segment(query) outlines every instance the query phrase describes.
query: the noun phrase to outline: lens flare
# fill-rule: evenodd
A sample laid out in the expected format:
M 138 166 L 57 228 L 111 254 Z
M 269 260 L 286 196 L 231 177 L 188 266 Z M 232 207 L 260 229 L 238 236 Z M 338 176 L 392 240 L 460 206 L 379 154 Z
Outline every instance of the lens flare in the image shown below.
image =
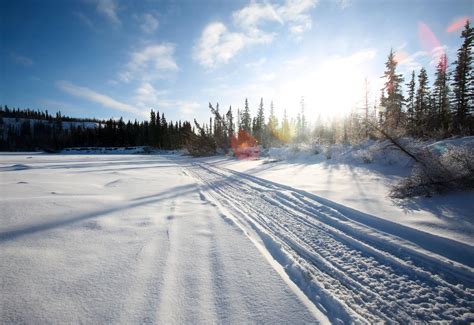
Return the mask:
M 239 159 L 255 159 L 260 156 L 260 152 L 257 146 L 257 140 L 247 132 L 243 130 L 239 130 L 238 137 L 234 136 L 231 140 L 231 147 L 233 151 L 235 156 Z
M 397 51 L 395 54 L 394 60 L 398 63 L 402 63 L 409 58 L 409 56 L 406 52 L 402 51 Z
M 422 47 L 425 51 L 430 53 L 437 49 L 441 47 L 441 44 L 435 35 L 431 30 L 425 23 L 421 22 L 420 22 L 418 28 L 419 26 L 418 30 L 419 40 Z
M 444 48 L 439 41 L 436 36 L 426 24 L 422 22 L 419 22 L 418 29 L 418 33 L 420 44 L 423 50 L 430 54 L 434 60 L 431 62 L 438 62 L 445 54 Z
M 446 28 L 446 32 L 451 33 L 456 31 L 464 27 L 467 21 L 471 19 L 470 18 L 469 16 L 465 16 L 457 19 L 453 22 Z

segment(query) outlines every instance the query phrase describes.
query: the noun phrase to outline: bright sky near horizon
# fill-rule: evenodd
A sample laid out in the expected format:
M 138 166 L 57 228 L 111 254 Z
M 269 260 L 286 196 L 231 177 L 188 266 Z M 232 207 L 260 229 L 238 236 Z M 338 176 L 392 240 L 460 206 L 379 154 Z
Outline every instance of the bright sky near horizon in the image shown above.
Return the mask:
M 12 107 L 58 110 L 69 116 L 106 118 L 122 116 L 126 119 L 148 119 L 150 107 L 165 113 L 168 119 L 208 119 L 208 102 L 219 103 L 221 108 L 242 108 L 246 96 L 254 113 L 262 96 L 267 111 L 272 100 L 279 115 L 287 108 L 289 116 L 295 116 L 303 96 L 309 120 L 320 114 L 328 115 L 347 110 L 360 104 L 364 93 L 363 83 L 366 76 L 371 84 L 371 99 L 378 98 L 385 61 L 391 47 L 397 51 L 399 70 L 407 78 L 411 70 L 427 67 L 432 82 L 434 66 L 440 54 L 447 53 L 449 62 L 453 62 L 461 42 L 460 35 L 465 20 L 473 18 L 474 0 L 380 0 L 290 0 L 284 1 L 196 0 L 142 1 L 120 0 L 24 0 L 0 1 L 0 104 Z

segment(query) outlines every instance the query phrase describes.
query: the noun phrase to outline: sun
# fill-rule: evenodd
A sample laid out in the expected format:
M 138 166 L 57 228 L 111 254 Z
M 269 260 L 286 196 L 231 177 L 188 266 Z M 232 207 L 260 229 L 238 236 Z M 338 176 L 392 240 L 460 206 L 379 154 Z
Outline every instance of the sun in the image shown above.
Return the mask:
M 282 85 L 277 95 L 278 99 L 277 102 L 287 109 L 288 115 L 295 117 L 300 112 L 301 106 L 301 98 L 304 98 L 305 108 L 305 114 L 309 121 L 314 121 L 319 116 L 323 118 L 330 118 L 347 114 L 354 108 L 359 108 L 363 99 L 365 74 L 355 64 L 351 64 L 342 60 L 332 60 L 325 63 L 314 69 L 308 69 L 292 76 L 288 76 L 287 80 Z

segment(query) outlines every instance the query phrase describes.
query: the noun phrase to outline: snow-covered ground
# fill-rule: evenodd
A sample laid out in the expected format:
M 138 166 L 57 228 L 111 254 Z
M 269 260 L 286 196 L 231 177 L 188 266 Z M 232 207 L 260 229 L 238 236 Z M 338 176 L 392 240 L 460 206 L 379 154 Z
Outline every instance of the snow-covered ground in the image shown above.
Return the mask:
M 407 172 L 401 165 L 344 163 L 343 155 L 334 154 L 330 162 L 313 154 L 278 162 L 275 158 L 243 161 L 220 157 L 196 159 L 175 155 L 160 156 L 122 155 L 49 155 L 1 154 L 0 159 L 1 211 L 0 246 L 2 299 L 1 318 L 7 322 L 51 322 L 122 323 L 151 322 L 174 323 L 253 323 L 360 322 L 399 321 L 474 321 L 474 265 L 473 220 L 469 210 L 472 194 L 464 193 L 400 203 L 386 199 L 388 184 Z
M 327 159 L 327 148 L 313 147 L 296 148 L 292 147 L 271 149 L 266 158 L 251 160 L 224 159 L 220 157 L 206 158 L 206 162 L 219 167 L 224 167 L 302 190 L 370 215 L 412 228 L 465 243 L 474 246 L 474 216 L 472 210 L 474 199 L 474 192 L 452 193 L 441 195 L 431 198 L 418 198 L 402 200 L 391 199 L 388 195 L 391 185 L 401 177 L 409 174 L 412 164 L 411 159 L 401 154 L 399 150 L 387 147 L 386 143 L 370 143 L 366 145 L 351 147 L 334 146 L 330 151 L 331 159 Z M 474 150 L 474 136 L 459 139 L 436 142 L 429 145 L 433 150 L 442 151 L 449 145 L 464 145 Z M 419 149 L 421 143 L 412 147 Z M 316 150 L 320 154 L 314 154 Z
M 146 323 L 180 324 L 187 323 L 308 323 L 326 319 L 290 280 L 285 279 L 248 238 L 242 230 L 209 201 L 200 186 L 186 171 L 188 162 L 170 160 L 161 156 L 93 156 L 18 154 L 0 154 L 0 218 L 0 323 L 56 324 L 79 323 L 121 323 L 125 324 Z

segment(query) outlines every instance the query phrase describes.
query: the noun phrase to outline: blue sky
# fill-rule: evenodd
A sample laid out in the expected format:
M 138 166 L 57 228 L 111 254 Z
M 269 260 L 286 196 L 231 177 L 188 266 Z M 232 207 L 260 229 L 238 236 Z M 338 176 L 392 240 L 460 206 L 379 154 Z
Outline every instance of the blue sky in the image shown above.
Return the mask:
M 425 66 L 433 79 L 432 71 L 441 52 L 447 53 L 450 62 L 454 61 L 456 49 L 461 45 L 460 31 L 452 24 L 473 16 L 474 4 L 473 0 L 406 0 L 402 1 L 364 0 L 213 1 L 195 0 L 177 1 L 61 0 L 27 1 L 0 1 L 0 103 L 15 107 L 48 109 L 51 113 L 60 110 L 69 116 L 106 118 L 122 116 L 126 119 L 146 119 L 151 107 L 165 113 L 169 119 L 208 119 L 208 102 L 219 102 L 221 107 L 241 108 L 247 96 L 254 112 L 262 96 L 267 109 L 272 100 L 279 115 L 287 108 L 289 116 L 296 116 L 303 95 L 308 116 L 329 115 L 357 107 L 362 99 L 364 77 L 370 81 L 372 99 L 378 97 L 385 60 L 391 47 L 398 51 L 399 71 L 407 76 L 410 71 Z

